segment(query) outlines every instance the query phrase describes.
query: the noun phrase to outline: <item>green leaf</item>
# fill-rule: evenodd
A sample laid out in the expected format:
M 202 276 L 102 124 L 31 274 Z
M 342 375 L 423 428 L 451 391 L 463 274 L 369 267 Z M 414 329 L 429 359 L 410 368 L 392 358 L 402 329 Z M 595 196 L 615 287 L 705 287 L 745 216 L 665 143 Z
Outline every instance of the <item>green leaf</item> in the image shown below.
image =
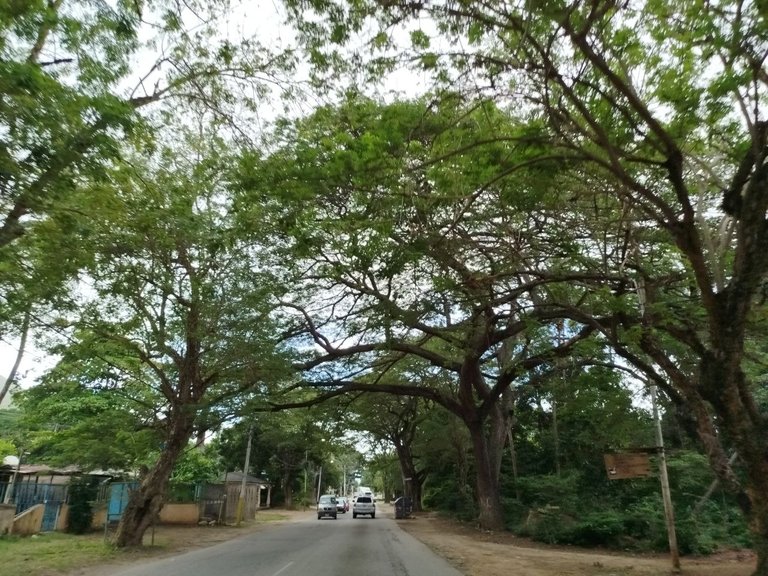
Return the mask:
M 415 30 L 410 33 L 411 43 L 414 49 L 425 49 L 429 48 L 430 44 L 430 39 L 427 34 L 420 30 Z

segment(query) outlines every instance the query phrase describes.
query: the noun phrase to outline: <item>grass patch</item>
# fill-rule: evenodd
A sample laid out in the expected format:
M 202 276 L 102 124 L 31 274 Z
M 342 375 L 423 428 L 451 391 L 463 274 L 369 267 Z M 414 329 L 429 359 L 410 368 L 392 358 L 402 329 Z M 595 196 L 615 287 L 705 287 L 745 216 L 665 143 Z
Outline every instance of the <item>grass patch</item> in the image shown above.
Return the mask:
M 290 515 L 273 512 L 259 512 L 254 519 L 241 526 L 202 527 L 196 526 L 158 526 L 153 539 L 153 527 L 149 528 L 144 535 L 142 547 L 119 549 L 104 540 L 103 530 L 81 535 L 54 532 L 29 537 L 7 536 L 0 537 L 0 576 L 57 576 L 71 572 L 80 567 L 114 563 L 125 564 L 162 557 L 169 554 L 203 546 L 214 545 L 249 532 L 248 525 L 257 530 L 259 526 L 290 519 Z M 110 539 L 115 535 L 112 529 L 108 535 Z
M 22 576 L 52 574 L 69 571 L 77 567 L 107 562 L 116 558 L 119 554 L 113 547 L 103 541 L 103 535 L 92 534 L 86 535 L 73 535 L 61 533 L 48 533 L 35 537 L 20 537 L 8 536 L 0 538 L 0 563 L 2 576 Z

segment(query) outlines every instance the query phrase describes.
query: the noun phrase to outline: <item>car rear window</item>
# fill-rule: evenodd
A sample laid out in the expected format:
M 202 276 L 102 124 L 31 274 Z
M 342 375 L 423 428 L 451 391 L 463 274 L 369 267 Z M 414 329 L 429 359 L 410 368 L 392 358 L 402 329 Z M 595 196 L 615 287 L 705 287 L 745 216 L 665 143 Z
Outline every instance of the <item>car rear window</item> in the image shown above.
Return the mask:
M 369 503 L 371 502 L 371 498 L 370 497 L 366 497 L 362 496 L 357 498 L 357 502 L 360 503 Z

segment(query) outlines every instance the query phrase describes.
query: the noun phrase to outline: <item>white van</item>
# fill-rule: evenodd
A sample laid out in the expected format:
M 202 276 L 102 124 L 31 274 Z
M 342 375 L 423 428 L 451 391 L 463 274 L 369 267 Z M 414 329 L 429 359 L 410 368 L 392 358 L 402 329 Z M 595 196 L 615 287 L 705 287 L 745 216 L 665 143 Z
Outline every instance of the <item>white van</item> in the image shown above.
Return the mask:
M 357 496 L 368 496 L 372 498 L 373 498 L 373 493 L 370 487 L 359 486 L 357 493 Z

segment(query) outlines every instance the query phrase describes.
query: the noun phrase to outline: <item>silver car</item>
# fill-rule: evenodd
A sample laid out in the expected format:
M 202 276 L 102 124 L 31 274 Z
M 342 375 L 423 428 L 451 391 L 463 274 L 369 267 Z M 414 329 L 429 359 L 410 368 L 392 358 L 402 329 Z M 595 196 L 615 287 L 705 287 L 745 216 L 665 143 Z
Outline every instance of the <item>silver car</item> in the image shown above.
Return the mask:
M 317 512 L 318 520 L 326 516 L 337 520 L 337 506 L 336 497 L 333 495 L 322 495 L 318 501 L 317 506 Z
M 358 496 L 353 505 L 353 518 L 357 518 L 358 515 L 370 515 L 371 519 L 375 518 L 375 507 L 374 498 L 371 496 Z

